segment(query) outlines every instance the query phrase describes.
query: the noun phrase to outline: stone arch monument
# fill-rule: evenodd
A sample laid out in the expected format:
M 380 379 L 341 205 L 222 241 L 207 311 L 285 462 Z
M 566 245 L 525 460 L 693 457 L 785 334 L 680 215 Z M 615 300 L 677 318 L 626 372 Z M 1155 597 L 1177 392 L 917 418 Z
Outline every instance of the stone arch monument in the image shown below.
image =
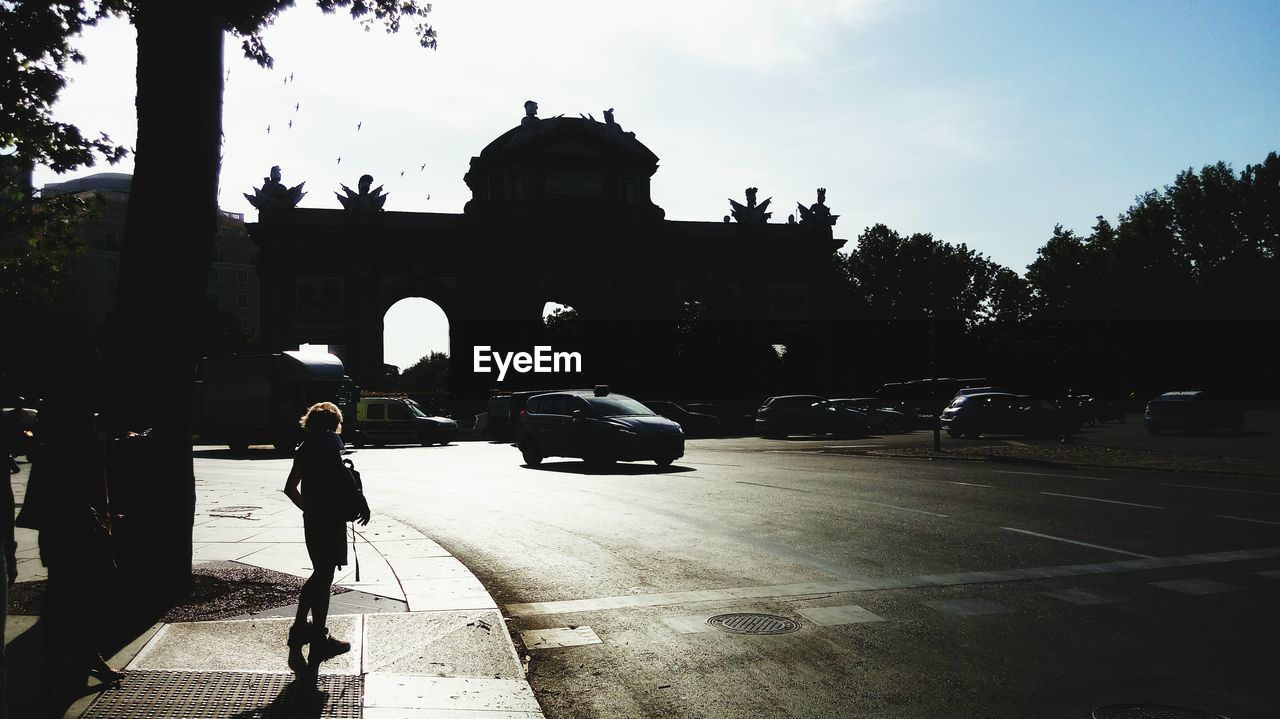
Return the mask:
M 263 341 L 273 351 L 295 347 L 302 341 L 338 346 L 350 375 L 362 386 L 378 386 L 383 366 L 383 315 L 394 302 L 410 296 L 435 301 L 450 318 L 451 394 L 458 399 L 482 399 L 492 388 L 538 388 L 571 381 L 580 386 L 605 382 L 630 393 L 652 394 L 691 391 L 702 396 L 749 397 L 776 389 L 763 386 L 755 365 L 761 349 L 777 344 L 806 348 L 813 391 L 821 391 L 829 378 L 833 254 L 845 241 L 833 238 L 833 222 L 768 223 L 767 214 L 738 212 L 739 221 L 671 221 L 651 199 L 650 186 L 659 158 L 606 112 L 604 123 L 589 117 L 536 117 L 536 104 L 526 104 L 526 115 L 472 158 L 464 180 L 473 194 L 461 214 L 306 208 L 277 204 L 264 207 L 249 232 L 259 249 Z M 544 375 L 509 373 L 501 384 L 494 374 L 472 372 L 472 348 L 482 345 L 501 351 L 531 351 L 543 336 L 542 307 L 547 300 L 571 304 L 581 315 L 587 340 L 580 377 L 551 379 Z M 708 320 L 724 330 L 713 377 L 685 377 L 672 353 L 674 325 L 690 297 L 715 309 Z

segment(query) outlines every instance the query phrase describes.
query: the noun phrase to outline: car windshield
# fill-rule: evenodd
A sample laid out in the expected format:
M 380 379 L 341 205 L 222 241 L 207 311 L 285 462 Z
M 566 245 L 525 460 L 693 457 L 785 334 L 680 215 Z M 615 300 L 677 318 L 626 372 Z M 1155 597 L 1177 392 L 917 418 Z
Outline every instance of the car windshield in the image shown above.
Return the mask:
M 414 401 L 406 398 L 405 402 L 414 414 L 419 417 L 428 417 L 429 415 L 423 411 L 419 405 Z
M 595 397 L 587 398 L 588 403 L 599 416 L 609 417 L 614 416 L 653 416 L 654 412 L 639 402 L 628 397 L 614 395 L 607 397 Z

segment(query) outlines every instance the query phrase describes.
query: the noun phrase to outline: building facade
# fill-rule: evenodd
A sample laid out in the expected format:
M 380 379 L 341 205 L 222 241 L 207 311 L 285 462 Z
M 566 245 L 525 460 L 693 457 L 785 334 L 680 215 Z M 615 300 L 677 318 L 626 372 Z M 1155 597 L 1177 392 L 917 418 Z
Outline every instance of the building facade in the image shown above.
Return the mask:
M 115 307 L 130 188 L 132 176 L 124 173 L 99 173 L 62 182 L 45 184 L 41 189 L 41 198 L 48 198 L 72 192 L 89 202 L 92 212 L 81 224 L 79 230 L 85 251 L 76 257 L 73 272 L 73 299 L 76 316 L 89 337 L 99 338 L 110 324 Z M 260 332 L 260 293 L 257 269 L 257 250 L 247 233 L 243 214 L 220 210 L 206 293 L 209 305 L 236 318 L 255 336 Z

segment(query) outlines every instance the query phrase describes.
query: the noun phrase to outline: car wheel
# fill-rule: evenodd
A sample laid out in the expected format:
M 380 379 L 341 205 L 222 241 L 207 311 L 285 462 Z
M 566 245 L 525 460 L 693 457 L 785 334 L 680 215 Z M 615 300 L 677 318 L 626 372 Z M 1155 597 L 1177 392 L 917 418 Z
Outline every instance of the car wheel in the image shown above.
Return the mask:
M 954 438 L 958 438 L 962 436 L 962 433 L 956 430 L 948 429 L 947 432 L 948 436 Z
M 1161 433 L 1161 429 L 1154 427 L 1147 427 L 1148 432 L 1153 435 L 1158 435 Z
M 522 456 L 526 465 L 531 466 L 536 466 L 540 464 L 543 459 L 543 455 L 539 451 L 536 444 L 531 440 L 526 440 L 521 449 Z
M 901 427 L 896 419 L 887 419 L 883 425 L 882 430 L 885 433 L 893 434 L 901 431 Z
M 229 444 L 229 448 L 232 453 L 239 454 L 246 453 L 249 447 L 249 443 L 244 441 L 237 441 Z
M 977 431 L 971 431 L 973 430 L 964 432 L 964 437 L 968 439 L 977 439 L 980 437 L 981 433 Z
M 676 458 L 664 457 L 666 458 L 657 458 L 654 460 L 656 465 L 660 467 L 668 467 L 672 465 Z

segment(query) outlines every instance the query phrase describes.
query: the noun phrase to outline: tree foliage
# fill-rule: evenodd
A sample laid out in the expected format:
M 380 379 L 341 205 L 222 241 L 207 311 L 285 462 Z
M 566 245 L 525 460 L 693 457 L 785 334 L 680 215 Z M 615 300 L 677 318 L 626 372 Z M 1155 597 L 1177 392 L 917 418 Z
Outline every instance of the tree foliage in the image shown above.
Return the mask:
M 972 325 L 981 320 L 990 301 L 993 283 L 999 266 L 986 257 L 962 244 L 954 245 L 936 240 L 931 234 L 917 233 L 905 237 L 881 223 L 865 229 L 858 237 L 857 245 L 843 262 L 855 303 L 861 306 L 867 318 L 898 320 L 924 320 L 931 317 Z
M 395 379 L 396 389 L 407 391 L 436 392 L 446 392 L 448 388 L 449 354 L 440 352 L 431 352 L 405 370 Z

